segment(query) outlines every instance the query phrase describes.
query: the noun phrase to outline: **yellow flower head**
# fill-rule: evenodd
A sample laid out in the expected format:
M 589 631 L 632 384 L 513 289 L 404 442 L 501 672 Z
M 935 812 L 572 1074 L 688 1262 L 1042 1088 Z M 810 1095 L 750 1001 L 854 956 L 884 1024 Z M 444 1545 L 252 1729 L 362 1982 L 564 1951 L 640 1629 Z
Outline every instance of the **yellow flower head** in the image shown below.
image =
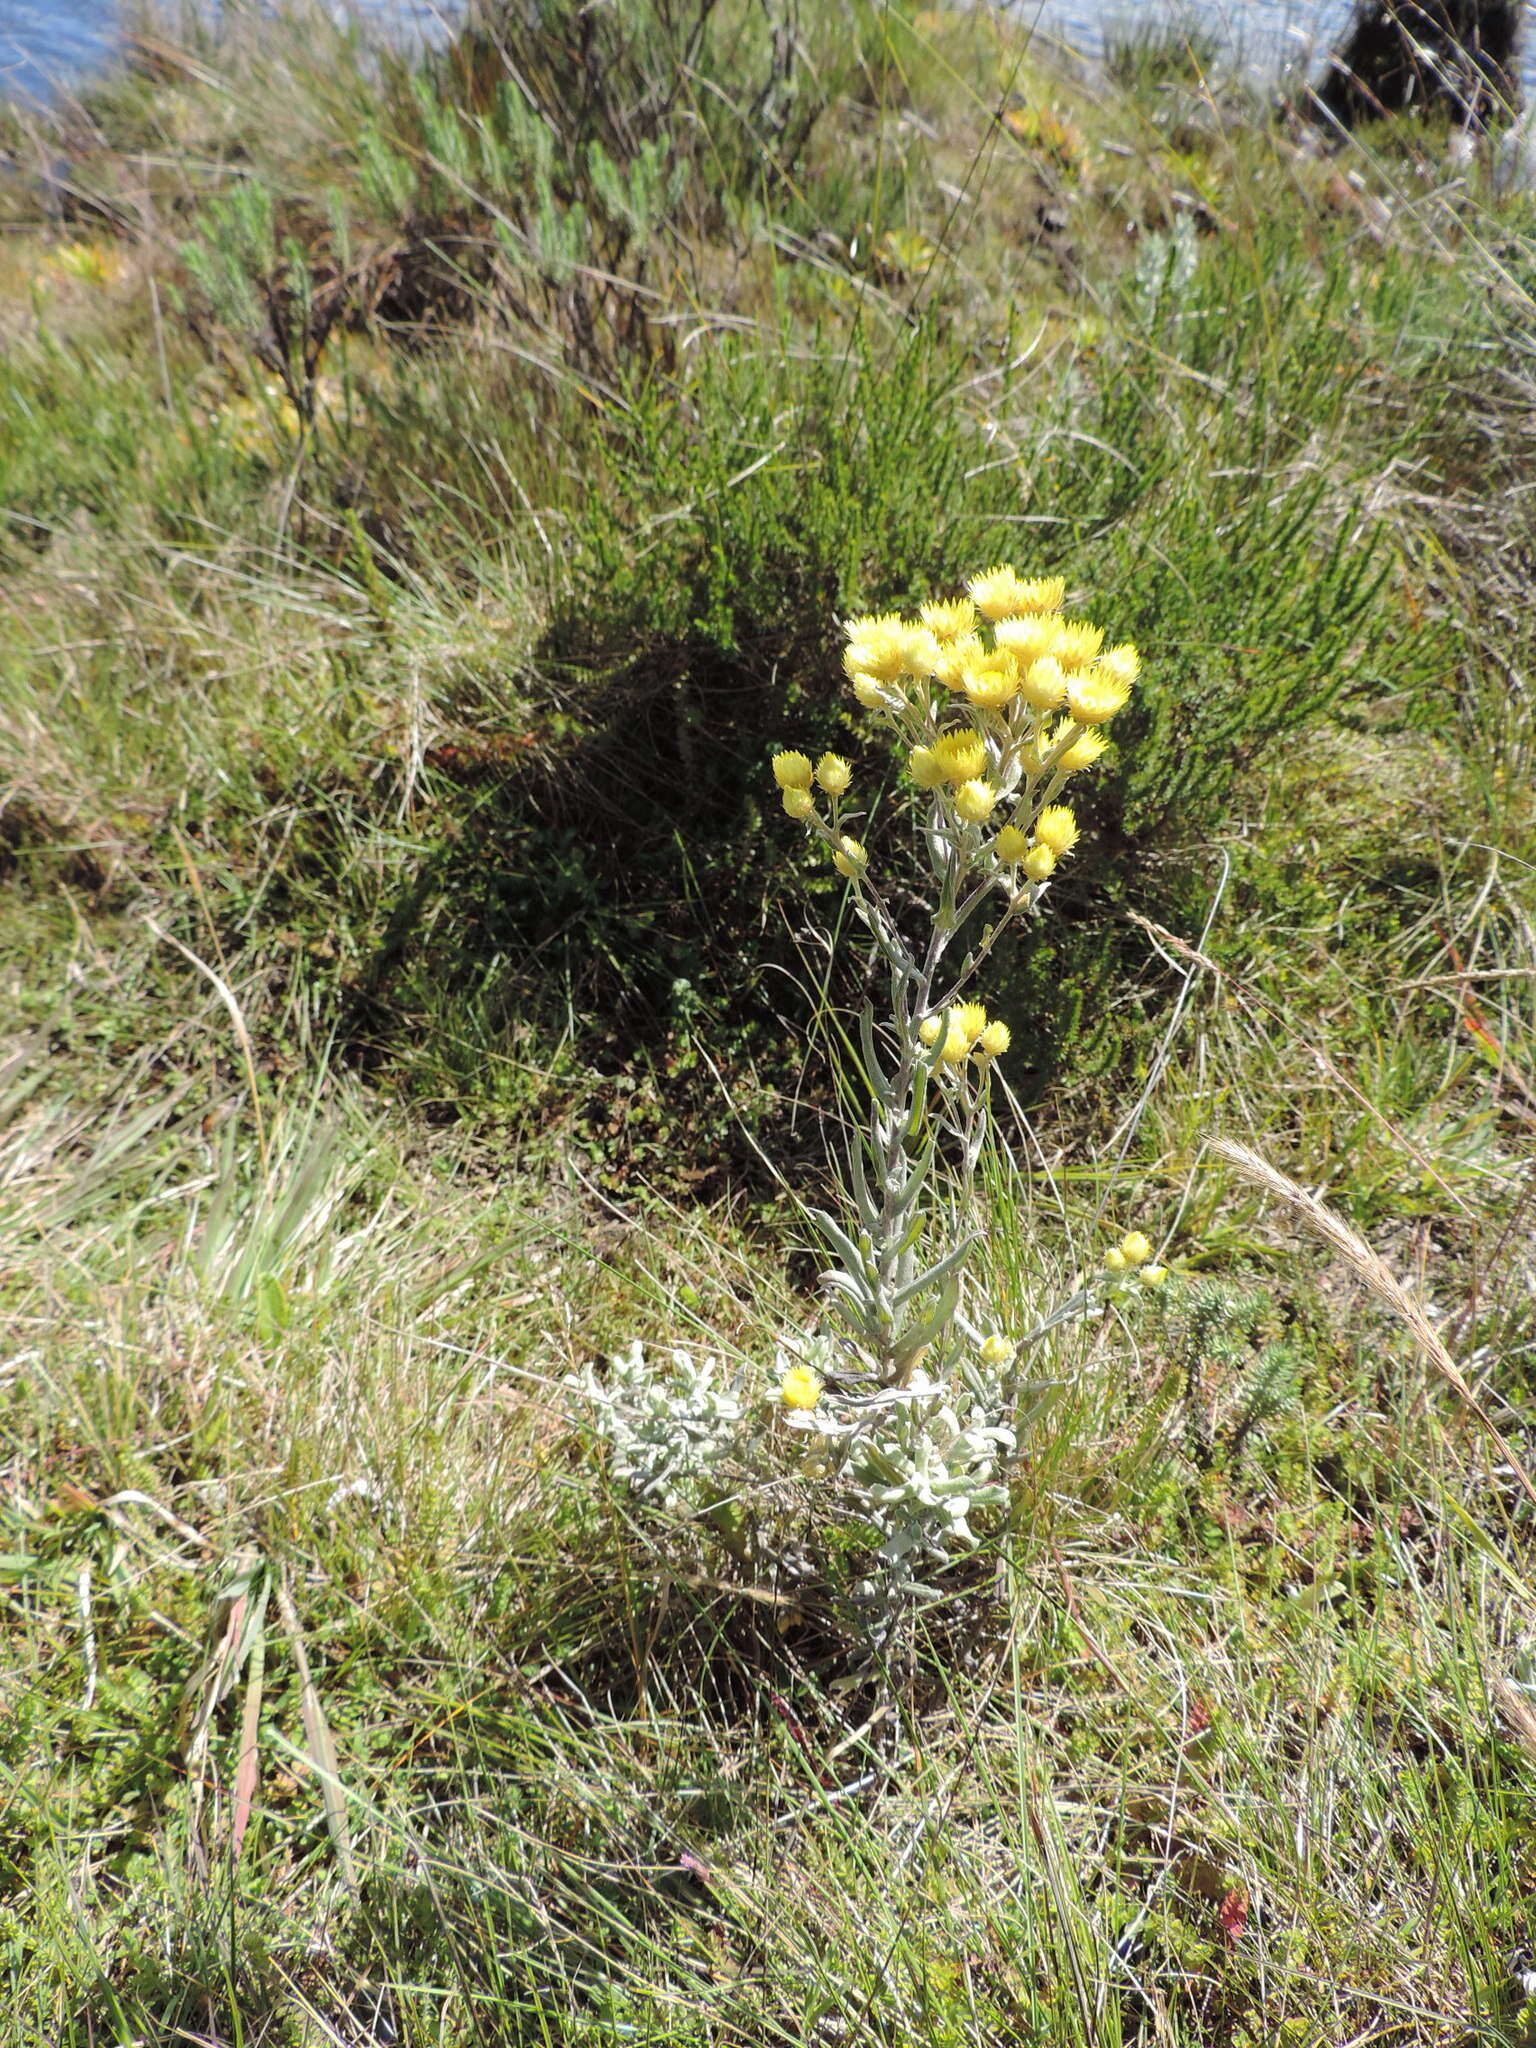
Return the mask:
M 1123 1251 L 1118 1247 L 1113 1247 L 1105 1254 L 1104 1265 L 1110 1272 L 1123 1272 L 1126 1268 L 1127 1263 Z
M 984 1366 L 995 1369 L 1006 1366 L 1014 1356 L 1015 1346 L 1003 1336 L 995 1334 L 985 1339 L 980 1348 L 980 1359 Z
M 1039 659 L 1054 653 L 1060 622 L 1046 614 L 1030 614 L 1021 617 L 1001 619 L 996 623 L 994 637 L 998 649 L 1014 654 L 1022 671 Z
M 784 810 L 792 818 L 803 822 L 815 813 L 815 799 L 812 791 L 795 786 L 782 790 L 781 799 Z
M 1139 1231 L 1132 1231 L 1122 1238 L 1119 1249 L 1128 1267 L 1143 1267 L 1152 1257 L 1152 1245 L 1145 1234 Z
M 1037 842 L 1046 847 L 1059 857 L 1069 853 L 1076 845 L 1080 836 L 1075 814 L 1068 805 L 1050 805 L 1042 810 L 1035 822 L 1034 831 Z
M 930 1049 L 937 1044 L 945 1026 L 945 1020 L 937 1013 L 922 1019 L 918 1034 L 921 1044 Z
M 969 667 L 963 678 L 963 689 L 970 701 L 979 708 L 989 710 L 1002 710 L 1019 694 L 1020 680 L 1017 662 L 1010 653 L 993 653 L 982 658 Z
M 1133 643 L 1125 642 L 1112 647 L 1099 656 L 1096 666 L 1123 682 L 1129 687 L 1134 685 L 1139 676 L 1141 668 L 1141 656 Z
M 863 874 L 868 866 L 868 853 L 860 841 L 848 835 L 841 835 L 838 848 L 832 857 L 836 870 L 850 880 Z
M 1021 678 L 1019 694 L 1031 708 L 1041 711 L 1057 710 L 1065 703 L 1067 694 L 1067 678 L 1059 662 L 1054 655 L 1047 654 L 1032 662 Z
M 987 762 L 985 742 L 981 734 L 973 730 L 963 729 L 943 735 L 931 750 L 934 759 L 941 769 L 943 779 L 958 785 L 980 777 L 984 772 Z
M 1066 586 L 1064 577 L 1059 575 L 1020 581 L 1016 592 L 1016 608 L 1019 613 L 1044 614 L 1059 613 L 1064 602 Z
M 892 711 L 900 709 L 905 700 L 899 694 L 870 676 L 861 674 L 854 676 L 852 683 L 853 693 L 862 707 L 872 711 Z
M 871 614 L 854 616 L 844 621 L 843 629 L 846 637 L 851 643 L 874 637 L 900 621 L 899 614 L 888 613 L 880 615 Z
M 952 1018 L 948 1026 L 943 1042 L 940 1057 L 945 1064 L 960 1065 L 970 1056 L 972 1042 L 962 1025 Z
M 899 638 L 902 668 L 904 673 L 916 679 L 923 679 L 934 673 L 941 659 L 942 651 L 940 640 L 926 626 L 904 623 Z
M 981 1037 L 987 1027 L 988 1021 L 985 1008 L 980 1002 L 970 1002 L 961 1005 L 950 1012 L 950 1023 L 952 1027 L 957 1026 L 965 1032 L 968 1042 L 973 1043 Z
M 1064 596 L 1064 578 L 1023 580 L 1010 565 L 998 565 L 971 579 L 967 587 L 982 614 L 992 621 L 1052 611 L 1059 608 Z
M 1026 833 L 1013 825 L 1007 825 L 999 832 L 995 844 L 997 858 L 1005 864 L 1014 864 L 1022 860 L 1029 850 L 1030 843 Z
M 1130 695 L 1130 684 L 1105 670 L 1102 664 L 1096 663 L 1085 670 L 1075 672 L 1068 678 L 1067 705 L 1071 715 L 1080 725 L 1095 726 L 1105 723 L 1124 707 Z
M 1054 652 L 1065 669 L 1079 668 L 1087 665 L 1098 653 L 1103 641 L 1103 629 L 1084 621 L 1066 621 L 1059 626 Z
M 914 780 L 920 788 L 927 790 L 938 788 L 948 779 L 946 768 L 936 749 L 920 745 L 911 750 L 908 765 Z
M 1000 1020 L 990 1021 L 977 1040 L 979 1050 L 992 1057 L 1000 1056 L 1008 1051 L 1011 1045 L 1011 1033 L 1008 1026 Z
M 1037 845 L 1032 847 L 1024 858 L 1023 865 L 1025 873 L 1033 882 L 1045 882 L 1055 870 L 1057 857 L 1049 846 Z
M 986 823 L 996 806 L 999 794 L 990 783 L 982 779 L 969 779 L 958 787 L 955 797 L 956 811 L 968 823 L 979 825 Z
M 1059 756 L 1055 765 L 1062 773 L 1071 774 L 1092 767 L 1106 750 L 1107 742 L 1095 728 L 1080 732 L 1071 722 L 1066 722 L 1054 733 L 1050 746 L 1050 752 L 1076 732 Z
M 1161 1287 L 1166 1280 L 1168 1270 L 1165 1266 L 1156 1264 L 1147 1264 L 1140 1269 L 1138 1277 L 1144 1286 L 1155 1288 Z
M 815 770 L 815 780 L 825 792 L 834 797 L 843 795 L 851 783 L 851 768 L 847 760 L 829 751 L 820 758 Z
M 812 780 L 812 766 L 807 756 L 797 751 L 779 751 L 773 756 L 772 767 L 776 782 L 782 790 L 796 789 L 809 790 Z
M 904 673 L 905 644 L 908 628 L 898 613 L 868 615 L 848 621 L 845 628 L 850 644 L 844 656 L 845 669 L 850 673 L 863 673 L 882 681 L 894 681 Z
M 792 1367 L 785 1373 L 779 1387 L 779 1399 L 783 1407 L 791 1410 L 808 1411 L 817 1406 L 823 1391 L 823 1383 L 819 1375 L 810 1367 L 802 1365 Z
M 971 670 L 985 658 L 986 651 L 979 637 L 972 632 L 942 644 L 932 672 L 945 687 L 956 692 L 963 690 Z
M 941 640 L 952 640 L 975 633 L 977 615 L 974 603 L 968 597 L 949 601 L 933 600 L 919 607 L 919 621 Z
M 1013 597 L 1021 582 L 1011 565 L 999 564 L 969 579 L 967 588 L 978 609 L 988 620 L 994 621 L 1014 613 Z

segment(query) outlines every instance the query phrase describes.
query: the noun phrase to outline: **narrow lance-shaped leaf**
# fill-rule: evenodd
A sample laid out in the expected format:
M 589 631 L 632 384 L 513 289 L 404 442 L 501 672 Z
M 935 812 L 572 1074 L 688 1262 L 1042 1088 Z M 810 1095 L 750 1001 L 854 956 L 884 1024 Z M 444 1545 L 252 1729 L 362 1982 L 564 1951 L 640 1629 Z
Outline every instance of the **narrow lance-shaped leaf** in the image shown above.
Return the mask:
M 974 1245 L 979 1241 L 978 1234 L 973 1232 L 960 1242 L 944 1257 L 897 1292 L 893 1303 L 899 1310 L 924 1289 L 957 1274 Z

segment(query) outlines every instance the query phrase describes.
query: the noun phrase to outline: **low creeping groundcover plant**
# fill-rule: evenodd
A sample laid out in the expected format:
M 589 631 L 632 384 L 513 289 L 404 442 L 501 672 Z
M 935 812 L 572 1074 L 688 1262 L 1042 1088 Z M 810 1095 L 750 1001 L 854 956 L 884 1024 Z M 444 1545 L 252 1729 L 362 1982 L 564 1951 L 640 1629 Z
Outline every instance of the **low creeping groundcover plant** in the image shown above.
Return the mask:
M 1025 1333 L 996 1330 L 980 1295 L 977 1172 L 991 1133 L 993 1072 L 1010 1050 L 1010 1032 L 970 991 L 1009 928 L 1042 914 L 1055 873 L 1079 841 L 1078 819 L 1062 795 L 1106 750 L 1105 728 L 1130 697 L 1141 663 L 1132 644 L 1105 646 L 1101 628 L 1063 615 L 1064 578 L 1026 579 L 1002 565 L 971 578 L 965 597 L 923 603 L 914 619 L 891 613 L 848 620 L 843 665 L 855 697 L 895 744 L 917 796 L 932 892 L 920 912 L 897 915 L 856 832 L 853 767 L 840 755 L 779 751 L 771 763 L 785 812 L 822 845 L 849 886 L 888 993 L 882 1014 L 867 1000 L 859 1019 L 861 1066 L 850 1084 L 868 1105 L 838 1168 L 842 1214 L 807 1212 L 829 1251 L 823 1327 L 810 1337 L 785 1337 L 773 1361 L 728 1362 L 677 1348 L 657 1358 L 638 1345 L 572 1382 L 582 1411 L 607 1445 L 614 1476 L 667 1512 L 690 1517 L 747 1566 L 806 1554 L 789 1546 L 787 1507 L 815 1487 L 827 1512 L 809 1517 L 813 1529 L 840 1519 L 866 1532 L 874 1563 L 866 1585 L 871 1649 L 888 1645 L 895 1620 L 930 1587 L 934 1569 L 976 1545 L 988 1514 L 1005 1507 L 1008 1461 L 1051 1390 L 1024 1377 L 1027 1352 L 1044 1334 L 1129 1288 L 1162 1283 L 1149 1238 L 1133 1230 L 1108 1252 L 1103 1267 Z

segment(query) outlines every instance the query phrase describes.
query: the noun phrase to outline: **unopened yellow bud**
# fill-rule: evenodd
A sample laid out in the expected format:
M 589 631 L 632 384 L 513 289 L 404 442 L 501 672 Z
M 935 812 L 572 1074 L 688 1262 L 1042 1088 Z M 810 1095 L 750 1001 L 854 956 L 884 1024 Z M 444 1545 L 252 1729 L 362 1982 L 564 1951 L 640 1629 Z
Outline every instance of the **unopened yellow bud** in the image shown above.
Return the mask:
M 1030 844 L 1027 834 L 1015 826 L 1007 825 L 999 832 L 995 844 L 997 859 L 1006 864 L 1014 864 L 1022 860 L 1029 850 Z
M 960 1024 L 952 1022 L 949 1026 L 943 1042 L 941 1057 L 946 1064 L 957 1065 L 965 1061 L 970 1055 L 972 1041 Z
M 793 751 L 779 751 L 773 757 L 772 766 L 775 779 L 779 787 L 784 790 L 797 789 L 809 791 L 812 780 L 812 767 L 808 757 L 802 753 Z
M 814 815 L 815 809 L 814 795 L 810 790 L 791 786 L 782 790 L 781 799 L 784 810 L 791 818 L 802 822 Z
M 979 779 L 965 781 L 957 790 L 955 800 L 957 813 L 967 822 L 978 825 L 983 824 L 989 819 L 998 801 L 997 792 L 989 782 Z
M 1026 874 L 1030 880 L 1039 883 L 1046 881 L 1053 874 L 1056 864 L 1056 855 L 1049 846 L 1037 845 L 1030 848 L 1022 863 Z
M 1104 1265 L 1111 1272 L 1123 1272 L 1126 1268 L 1127 1263 L 1123 1251 L 1117 1247 L 1113 1247 L 1105 1254 Z
M 995 1369 L 1007 1365 L 1014 1356 L 1015 1346 L 1003 1336 L 995 1334 L 985 1339 L 980 1348 L 980 1358 L 983 1365 Z
M 830 752 L 822 756 L 816 767 L 815 779 L 824 791 L 833 796 L 839 796 L 846 792 L 851 782 L 851 766 L 845 759 Z
M 1157 1264 L 1147 1264 L 1140 1269 L 1138 1277 L 1142 1284 L 1155 1289 L 1161 1287 L 1166 1280 L 1168 1270 L 1165 1266 Z
M 1146 1235 L 1139 1231 L 1133 1231 L 1123 1236 L 1119 1248 L 1127 1265 L 1134 1268 L 1145 1265 L 1152 1257 L 1152 1246 Z
M 921 1043 L 930 1049 L 936 1045 L 945 1027 L 943 1018 L 936 1014 L 923 1019 L 919 1027 L 918 1035 Z
M 852 879 L 862 875 L 867 868 L 868 856 L 862 843 L 848 835 L 842 835 L 838 849 L 833 856 L 833 862 L 836 869 L 847 878 Z
M 858 675 L 853 678 L 852 688 L 856 699 L 864 709 L 874 711 L 887 711 L 899 709 L 903 700 L 895 691 L 867 675 Z

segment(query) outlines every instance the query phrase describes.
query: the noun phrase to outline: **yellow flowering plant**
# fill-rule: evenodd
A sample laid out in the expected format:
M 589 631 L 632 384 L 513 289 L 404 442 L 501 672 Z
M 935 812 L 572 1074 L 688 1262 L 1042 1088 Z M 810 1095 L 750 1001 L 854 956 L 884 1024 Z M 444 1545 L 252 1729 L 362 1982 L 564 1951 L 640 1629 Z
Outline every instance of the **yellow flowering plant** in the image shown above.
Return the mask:
M 1063 797 L 1072 778 L 1092 768 L 1107 746 L 1103 729 L 1128 700 L 1141 668 L 1131 643 L 1106 646 L 1102 628 L 1065 615 L 1066 584 L 1061 576 L 1027 577 L 1002 564 L 972 577 L 963 596 L 924 603 L 913 617 L 890 612 L 847 621 L 843 668 L 857 702 L 886 728 L 918 793 L 935 898 L 927 928 L 910 936 L 894 913 L 861 841 L 850 835 L 853 770 L 841 757 L 827 756 L 815 771 L 807 755 L 782 750 L 772 762 L 787 813 L 827 847 L 889 974 L 890 1004 L 878 1031 L 872 1004 L 860 1020 L 864 1070 L 872 1098 L 868 1125 L 848 1154 L 848 1217 L 815 1216 L 838 1261 L 824 1277 L 831 1307 L 879 1385 L 904 1385 L 921 1359 L 933 1370 L 959 1307 L 969 1234 L 924 1264 L 921 1204 L 943 1132 L 957 1139 L 961 1176 L 968 1192 L 986 1133 L 992 1065 L 1010 1050 L 1009 1029 L 966 993 L 1005 932 L 1042 909 L 1053 878 L 1080 838 L 1077 817 Z
M 973 1539 L 967 1518 L 974 1507 L 1001 1504 L 998 1470 L 1021 1418 L 1020 1358 L 1029 1343 L 1123 1289 L 1162 1282 L 1150 1241 L 1137 1230 L 1108 1252 L 1102 1268 L 1026 1335 L 985 1334 L 966 1292 L 976 1237 L 975 1176 L 990 1127 L 993 1070 L 1011 1051 L 1011 1030 L 975 997 L 973 984 L 1007 932 L 1043 912 L 1052 880 L 1081 837 L 1068 786 L 1105 754 L 1107 725 L 1131 698 L 1141 658 L 1129 641 L 1106 647 L 1101 627 L 1066 615 L 1063 577 L 1024 577 L 1002 564 L 972 577 L 964 595 L 847 621 L 843 668 L 855 700 L 885 730 L 915 790 L 933 893 L 925 915 L 899 917 L 861 838 L 852 764 L 784 749 L 771 763 L 786 813 L 821 844 L 854 892 L 854 910 L 872 938 L 890 992 L 883 1016 L 867 1001 L 858 1020 L 868 1115 L 847 1151 L 843 1215 L 809 1211 L 833 1258 L 821 1280 L 837 1335 L 815 1340 L 815 1400 L 804 1402 L 792 1367 L 782 1397 L 789 1425 L 839 1449 L 835 1463 L 881 1532 L 888 1625 L 895 1595 L 913 1592 L 912 1562 Z
M 884 973 L 881 1014 L 869 1000 L 859 1013 L 860 1083 L 866 1097 L 846 1154 L 841 1213 L 807 1212 L 832 1255 L 822 1278 L 829 1328 L 784 1342 L 771 1372 L 677 1349 L 658 1360 L 637 1346 L 578 1376 L 576 1393 L 608 1445 L 611 1468 L 633 1491 L 706 1526 L 742 1561 L 777 1543 L 771 1504 L 786 1479 L 826 1487 L 875 1537 L 879 1567 L 864 1584 L 865 1642 L 880 1655 L 923 1585 L 921 1566 L 974 1544 L 973 1512 L 1004 1504 L 1003 1473 L 1019 1429 L 1050 1395 L 1021 1379 L 1022 1359 L 1039 1338 L 1104 1301 L 1163 1282 L 1151 1239 L 1134 1229 L 1107 1250 L 1100 1268 L 1026 1332 L 1000 1331 L 976 1288 L 977 1171 L 991 1129 L 993 1074 L 1012 1052 L 1012 1031 L 975 994 L 980 975 L 1007 933 L 1043 912 L 1056 874 L 1081 837 L 1068 786 L 1106 751 L 1104 728 L 1129 699 L 1141 662 L 1129 642 L 1107 647 L 1100 627 L 1065 615 L 1065 581 L 997 566 L 971 579 L 965 594 L 847 622 L 843 667 L 854 696 L 894 747 L 912 786 L 932 890 L 917 910 L 904 889 L 899 912 L 866 840 L 855 764 L 840 754 L 781 749 L 771 761 L 784 812 L 820 846 L 848 888 Z

